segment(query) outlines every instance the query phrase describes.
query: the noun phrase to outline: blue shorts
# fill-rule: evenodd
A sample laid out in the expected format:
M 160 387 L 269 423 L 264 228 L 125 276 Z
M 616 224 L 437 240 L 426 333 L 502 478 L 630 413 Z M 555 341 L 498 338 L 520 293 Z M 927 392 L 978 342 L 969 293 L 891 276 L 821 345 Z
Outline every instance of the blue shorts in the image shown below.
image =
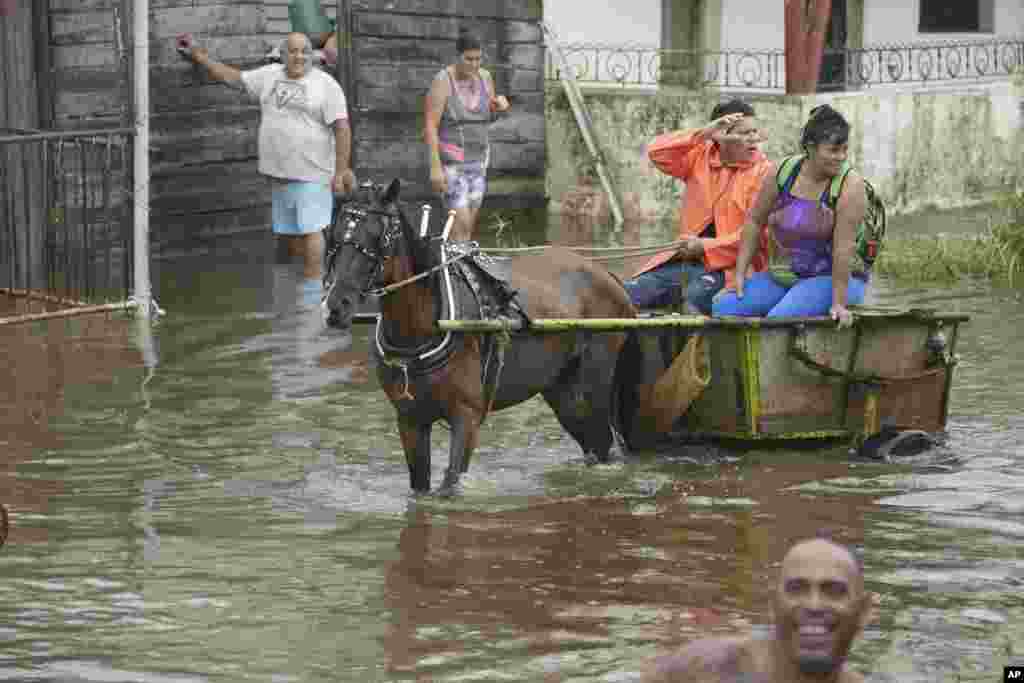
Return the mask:
M 476 163 L 444 164 L 443 169 L 447 183 L 446 202 L 449 209 L 472 208 L 479 208 L 482 204 L 486 190 L 486 166 Z
M 288 235 L 298 235 L 309 234 L 320 231 L 331 223 L 334 196 L 330 186 L 320 183 L 294 181 L 292 182 L 274 182 L 272 193 L 272 229 L 275 234 Z

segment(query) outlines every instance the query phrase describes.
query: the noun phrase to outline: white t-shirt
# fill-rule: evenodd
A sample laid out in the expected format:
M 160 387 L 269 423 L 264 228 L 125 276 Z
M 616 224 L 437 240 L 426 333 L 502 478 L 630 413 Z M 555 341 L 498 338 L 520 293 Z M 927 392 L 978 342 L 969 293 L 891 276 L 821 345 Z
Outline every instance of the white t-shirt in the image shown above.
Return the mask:
M 318 68 L 313 68 L 300 79 L 290 79 L 283 64 L 272 64 L 243 72 L 242 81 L 247 91 L 259 100 L 261 107 L 261 117 L 258 136 L 259 173 L 283 180 L 329 183 L 334 175 L 336 162 L 335 121 L 347 118 L 347 103 L 340 85 L 330 76 Z

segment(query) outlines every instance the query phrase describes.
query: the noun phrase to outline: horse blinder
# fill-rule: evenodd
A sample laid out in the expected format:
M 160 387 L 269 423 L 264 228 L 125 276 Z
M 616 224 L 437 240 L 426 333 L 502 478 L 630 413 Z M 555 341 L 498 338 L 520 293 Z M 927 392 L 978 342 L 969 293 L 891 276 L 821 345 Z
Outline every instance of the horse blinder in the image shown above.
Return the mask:
M 362 295 L 371 293 L 383 274 L 384 265 L 392 255 L 392 247 L 400 235 L 401 223 L 394 213 L 356 207 L 347 207 L 344 211 L 344 217 L 347 221 L 342 238 L 328 255 L 328 277 L 333 271 L 337 254 L 344 245 L 349 245 L 373 263 L 366 285 L 361 290 Z M 377 241 L 376 250 L 365 246 L 355 239 L 356 230 L 361 226 L 370 214 L 384 217 L 387 224 Z

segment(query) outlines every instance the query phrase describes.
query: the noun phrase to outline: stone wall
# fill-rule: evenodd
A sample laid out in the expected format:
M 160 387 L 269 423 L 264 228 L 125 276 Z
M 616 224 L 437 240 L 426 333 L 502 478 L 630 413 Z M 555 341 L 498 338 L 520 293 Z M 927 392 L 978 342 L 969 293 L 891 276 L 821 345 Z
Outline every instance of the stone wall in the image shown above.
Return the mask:
M 1024 118 L 1022 114 L 1024 85 L 1019 77 L 1016 81 L 920 91 L 851 92 L 809 96 L 759 95 L 749 97 L 769 138 L 763 148 L 772 160 L 797 151 L 800 129 L 814 105 L 827 102 L 843 113 L 851 123 L 851 155 L 853 163 L 873 182 L 893 214 L 929 208 L 950 208 L 986 202 L 1013 188 L 1024 186 Z M 704 124 L 712 107 L 725 96 L 719 93 L 667 94 L 619 90 L 589 91 L 584 94 L 608 167 L 629 218 L 650 219 L 675 213 L 684 185 L 658 172 L 646 158 L 646 144 L 663 132 Z M 548 153 L 547 188 L 553 211 L 572 210 L 583 186 L 599 186 L 568 103 L 559 86 L 552 86 L 547 99 Z

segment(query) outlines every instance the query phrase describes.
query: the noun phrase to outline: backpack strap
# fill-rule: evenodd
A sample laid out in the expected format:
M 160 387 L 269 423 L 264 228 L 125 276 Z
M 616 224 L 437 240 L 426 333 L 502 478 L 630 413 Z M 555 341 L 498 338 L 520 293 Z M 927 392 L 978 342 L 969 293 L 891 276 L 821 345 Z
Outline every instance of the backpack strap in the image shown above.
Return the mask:
M 828 205 L 834 210 L 836 206 L 846 180 L 852 168 L 848 160 L 841 165 L 840 171 L 832 180 L 829 187 L 828 198 Z
M 777 187 L 780 192 L 788 192 L 794 183 L 799 173 L 800 167 L 804 159 L 804 155 L 792 155 L 783 159 L 779 166 L 776 176 L 776 181 Z

